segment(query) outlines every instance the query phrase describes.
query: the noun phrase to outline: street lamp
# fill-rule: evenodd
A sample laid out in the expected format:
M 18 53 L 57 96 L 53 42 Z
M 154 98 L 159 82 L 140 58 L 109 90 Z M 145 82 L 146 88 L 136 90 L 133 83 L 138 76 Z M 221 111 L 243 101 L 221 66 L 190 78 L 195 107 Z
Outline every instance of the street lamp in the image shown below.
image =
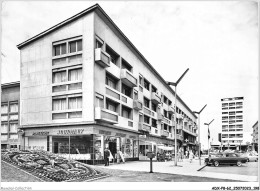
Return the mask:
M 177 86 L 178 84 L 187 72 L 188 72 L 189 68 L 187 69 L 186 70 L 177 81 L 178 82 L 173 83 L 175 82 L 167 82 L 168 86 L 169 85 L 175 86 L 175 99 L 174 114 L 175 127 L 174 131 L 175 145 L 175 166 L 177 166 L 177 128 L 176 113 L 176 106 L 177 102 L 176 104 L 177 96 Z
M 207 105 L 207 104 L 198 112 L 194 111 L 192 112 L 198 114 L 198 136 L 199 150 L 198 152 L 199 156 L 199 163 L 201 166 L 201 159 L 200 156 L 201 158 L 200 153 L 201 147 L 200 146 L 201 142 L 200 144 L 200 114 L 204 109 Z
M 208 126 L 208 133 L 209 131 L 209 126 L 214 120 L 214 119 L 209 123 L 205 123 L 203 124 Z M 208 137 L 208 157 L 209 155 L 209 138 L 211 137 Z

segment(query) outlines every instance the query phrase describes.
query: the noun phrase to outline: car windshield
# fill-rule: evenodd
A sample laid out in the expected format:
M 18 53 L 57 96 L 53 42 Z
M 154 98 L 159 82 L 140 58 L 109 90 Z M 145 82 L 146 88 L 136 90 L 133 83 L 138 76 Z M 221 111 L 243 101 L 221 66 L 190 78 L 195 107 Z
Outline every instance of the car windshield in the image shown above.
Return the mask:
M 213 154 L 215 155 L 210 155 L 211 158 L 215 158 L 222 157 L 222 155 L 220 154 Z

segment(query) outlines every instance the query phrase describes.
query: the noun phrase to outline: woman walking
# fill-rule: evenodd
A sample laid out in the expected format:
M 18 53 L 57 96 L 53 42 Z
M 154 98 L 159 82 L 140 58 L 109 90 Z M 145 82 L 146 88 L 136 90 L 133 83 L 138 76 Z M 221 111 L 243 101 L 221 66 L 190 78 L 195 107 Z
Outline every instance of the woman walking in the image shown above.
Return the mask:
M 190 163 L 191 163 L 194 155 L 191 149 L 189 152 L 189 157 Z

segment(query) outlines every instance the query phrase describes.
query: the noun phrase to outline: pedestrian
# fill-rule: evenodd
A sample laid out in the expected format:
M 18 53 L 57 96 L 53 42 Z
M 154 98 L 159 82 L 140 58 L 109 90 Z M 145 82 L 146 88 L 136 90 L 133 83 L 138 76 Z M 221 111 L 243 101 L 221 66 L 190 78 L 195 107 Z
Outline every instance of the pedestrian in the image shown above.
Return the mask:
M 119 153 L 119 155 L 123 163 L 125 163 L 124 155 L 123 154 L 120 148 Z
M 104 154 L 105 166 L 109 166 L 109 160 L 110 152 L 108 148 L 106 147 L 104 151 Z
M 178 157 L 179 161 L 182 161 L 182 157 L 181 154 L 182 156 L 181 147 L 179 150 Z
M 188 151 L 186 149 L 185 153 L 185 157 L 187 160 L 188 156 Z
M 189 157 L 190 163 L 191 163 L 194 155 L 191 149 L 189 152 Z
M 120 158 L 121 158 L 119 153 L 119 149 L 118 149 L 116 154 L 115 157 L 117 161 L 117 164 L 121 163 L 120 162 Z

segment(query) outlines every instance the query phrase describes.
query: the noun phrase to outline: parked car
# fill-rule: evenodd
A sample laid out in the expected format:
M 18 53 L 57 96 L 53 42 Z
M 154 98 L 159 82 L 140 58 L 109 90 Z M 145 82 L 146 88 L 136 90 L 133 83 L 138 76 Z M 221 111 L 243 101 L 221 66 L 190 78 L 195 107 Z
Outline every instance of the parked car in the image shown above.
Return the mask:
M 238 154 L 234 153 L 214 153 L 216 154 L 212 154 L 207 158 L 205 158 L 205 165 L 209 165 L 209 166 L 213 164 L 213 165 L 217 167 L 217 166 L 222 165 L 234 165 L 241 166 L 243 162 L 244 163 L 245 163 L 249 160 L 248 159 L 247 157 L 239 156 Z
M 247 152 L 247 153 L 242 154 L 241 157 L 247 157 L 248 159 L 247 163 L 248 162 L 252 162 L 250 161 L 257 162 L 258 162 L 258 155 L 255 155 L 257 154 Z

